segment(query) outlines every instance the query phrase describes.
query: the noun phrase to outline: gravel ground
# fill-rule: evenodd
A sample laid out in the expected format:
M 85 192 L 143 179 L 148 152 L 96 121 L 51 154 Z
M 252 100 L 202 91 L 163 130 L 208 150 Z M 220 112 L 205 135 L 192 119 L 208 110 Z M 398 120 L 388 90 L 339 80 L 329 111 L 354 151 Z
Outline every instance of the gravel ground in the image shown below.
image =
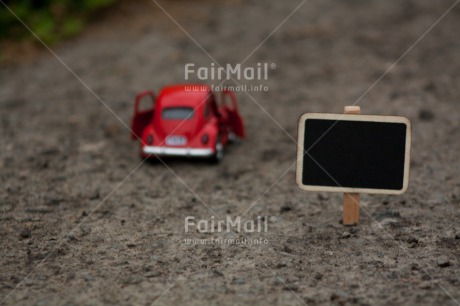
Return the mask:
M 4 65 L 0 68 L 0 304 L 9 305 L 318 305 L 458 305 L 460 300 L 460 163 L 460 43 L 456 29 L 460 29 L 460 4 L 450 11 L 426 36 L 422 36 L 455 1 L 336 1 L 180 1 L 162 1 L 160 5 L 188 31 L 186 35 L 153 1 L 125 2 L 101 16 L 84 35 L 53 48 L 60 60 L 45 50 L 28 63 Z M 298 116 L 306 111 L 339 113 L 358 100 L 364 114 L 401 115 L 411 119 L 413 126 L 411 180 L 408 192 L 401 196 L 362 195 L 360 225 L 346 228 L 341 223 L 341 194 L 303 193 L 295 184 L 296 125 Z M 247 139 L 228 148 L 223 162 L 216 166 L 190 160 L 170 160 L 165 167 L 162 163 L 140 163 L 137 143 L 129 141 L 129 132 L 122 122 L 129 125 L 135 93 L 147 89 L 159 90 L 164 85 L 184 82 L 184 64 L 209 67 L 212 62 L 202 48 L 221 64 L 245 62 L 248 67 L 264 62 L 277 64 L 266 80 L 241 83 L 267 86 L 269 91 L 237 93 L 247 129 Z M 268 231 L 261 233 L 227 232 L 218 234 L 184 233 L 184 218 L 209 219 L 213 216 L 242 216 L 245 221 L 267 216 Z M 184 238 L 264 239 L 263 244 L 186 244 Z

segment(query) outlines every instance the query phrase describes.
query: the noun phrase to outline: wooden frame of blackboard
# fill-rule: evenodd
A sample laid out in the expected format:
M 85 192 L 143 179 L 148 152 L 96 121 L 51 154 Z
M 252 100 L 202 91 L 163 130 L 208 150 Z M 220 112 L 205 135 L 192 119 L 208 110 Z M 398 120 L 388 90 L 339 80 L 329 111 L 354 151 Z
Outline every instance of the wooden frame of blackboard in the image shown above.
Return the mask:
M 387 116 L 365 115 L 338 114 L 316 113 L 305 113 L 299 118 L 298 133 L 297 162 L 296 177 L 296 181 L 299 187 L 304 190 L 309 191 L 331 192 L 352 193 L 388 194 L 402 194 L 407 190 L 409 181 L 410 158 L 411 130 L 411 124 L 408 118 L 399 116 Z M 305 185 L 302 182 L 304 153 L 305 123 L 307 119 L 319 119 L 341 121 L 357 121 L 374 122 L 397 123 L 402 123 L 406 125 L 406 139 L 405 148 L 404 169 L 403 188 L 399 190 L 389 189 L 350 188 L 350 187 L 323 186 Z

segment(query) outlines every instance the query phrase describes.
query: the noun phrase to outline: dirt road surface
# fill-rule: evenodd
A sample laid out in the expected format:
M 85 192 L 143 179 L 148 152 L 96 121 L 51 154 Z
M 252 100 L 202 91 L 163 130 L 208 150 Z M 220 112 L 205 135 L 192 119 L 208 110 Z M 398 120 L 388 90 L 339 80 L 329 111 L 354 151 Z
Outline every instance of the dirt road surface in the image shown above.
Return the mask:
M 82 36 L 53 47 L 56 57 L 45 49 L 33 61 L 0 67 L 0 305 L 353 305 L 460 305 L 460 52 L 460 4 L 449 10 L 455 1 L 314 1 L 160 1 L 161 8 L 153 2 L 124 3 L 101 16 Z M 362 195 L 360 225 L 355 228 L 344 227 L 341 223 L 341 194 L 302 192 L 295 184 L 296 120 L 305 111 L 341 113 L 345 105 L 359 104 L 364 114 L 408 116 L 413 124 L 410 190 L 402 196 Z M 186 160 L 140 164 L 137 144 L 130 141 L 128 128 L 135 94 L 144 89 L 158 89 L 167 84 L 184 82 L 184 66 L 189 63 L 210 68 L 213 57 L 220 65 L 243 63 L 246 67 L 261 63 L 276 64 L 268 72 L 268 80 L 239 81 L 243 84 L 267 86 L 268 91 L 237 93 L 246 123 L 247 139 L 228 148 L 223 162 L 217 166 Z M 209 220 L 213 215 L 251 220 L 266 216 L 269 231 L 260 233 L 184 233 L 184 217 Z M 263 244 L 187 244 L 184 239 L 213 238 L 250 240 L 263 239 Z M 219 80 L 208 80 L 208 84 L 219 85 Z M 199 81 L 195 74 L 190 81 Z

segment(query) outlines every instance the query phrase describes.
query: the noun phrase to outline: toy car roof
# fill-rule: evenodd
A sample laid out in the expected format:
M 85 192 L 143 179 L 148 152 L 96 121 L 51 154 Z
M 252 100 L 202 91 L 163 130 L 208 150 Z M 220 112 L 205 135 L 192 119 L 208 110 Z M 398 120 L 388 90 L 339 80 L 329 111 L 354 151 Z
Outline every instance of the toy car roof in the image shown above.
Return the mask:
M 162 89 L 158 98 L 159 107 L 166 107 L 183 106 L 196 107 L 200 105 L 204 105 L 205 99 L 210 95 L 211 89 L 209 86 L 201 84 L 185 84 L 181 85 L 174 85 L 165 87 Z

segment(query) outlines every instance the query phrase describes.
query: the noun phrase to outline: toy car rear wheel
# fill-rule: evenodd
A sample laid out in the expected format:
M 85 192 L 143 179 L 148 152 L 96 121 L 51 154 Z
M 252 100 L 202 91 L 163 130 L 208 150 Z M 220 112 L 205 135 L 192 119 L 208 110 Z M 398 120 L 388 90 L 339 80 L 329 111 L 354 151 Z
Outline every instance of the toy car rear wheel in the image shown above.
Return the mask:
M 213 156 L 212 157 L 212 162 L 217 163 L 218 163 L 223 159 L 224 155 L 224 148 L 219 136 L 216 142 L 215 147 L 215 152 Z
M 231 130 L 228 134 L 228 139 L 230 143 L 231 143 L 235 142 L 237 138 L 235 133 L 232 131 Z

